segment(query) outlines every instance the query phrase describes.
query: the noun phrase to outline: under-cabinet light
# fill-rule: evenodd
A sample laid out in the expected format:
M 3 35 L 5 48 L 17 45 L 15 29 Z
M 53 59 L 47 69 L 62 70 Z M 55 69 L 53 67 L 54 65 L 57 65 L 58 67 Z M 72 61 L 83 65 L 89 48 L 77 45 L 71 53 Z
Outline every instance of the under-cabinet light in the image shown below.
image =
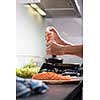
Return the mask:
M 31 5 L 37 12 L 43 16 L 46 16 L 46 14 L 39 6 L 35 4 L 31 4 Z

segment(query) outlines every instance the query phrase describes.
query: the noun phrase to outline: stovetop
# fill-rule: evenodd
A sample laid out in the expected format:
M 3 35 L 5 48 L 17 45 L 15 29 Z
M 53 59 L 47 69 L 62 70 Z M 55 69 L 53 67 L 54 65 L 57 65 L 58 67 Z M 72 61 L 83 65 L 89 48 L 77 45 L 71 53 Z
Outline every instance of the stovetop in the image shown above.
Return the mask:
M 64 75 L 65 77 L 65 75 L 76 76 L 82 76 L 83 74 L 83 67 L 80 66 L 80 64 L 57 64 L 47 63 L 43 63 L 43 65 L 41 67 L 39 72 L 53 72 Z

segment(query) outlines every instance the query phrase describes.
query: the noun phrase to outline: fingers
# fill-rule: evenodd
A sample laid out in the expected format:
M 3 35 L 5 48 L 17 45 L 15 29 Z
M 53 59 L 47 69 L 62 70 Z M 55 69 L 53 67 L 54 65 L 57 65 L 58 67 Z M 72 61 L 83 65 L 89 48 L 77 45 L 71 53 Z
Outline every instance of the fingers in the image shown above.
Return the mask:
M 54 36 L 54 37 L 58 37 L 59 39 L 59 34 L 57 30 L 53 27 L 50 29 L 50 32 L 52 32 Z
M 47 42 L 46 47 L 46 54 L 48 55 L 52 55 L 53 54 L 52 49 L 53 42 L 51 41 L 49 42 Z
M 57 33 L 57 30 L 53 27 L 49 30 L 52 32 Z
M 47 33 L 47 31 L 45 32 L 45 36 L 46 42 L 49 42 L 50 40 L 54 41 L 54 38 L 55 34 L 54 36 L 55 30 L 52 26 Z
M 52 52 L 51 47 L 51 43 L 48 43 L 46 47 L 46 53 L 47 55 L 51 55 L 52 54 L 51 50 Z
M 51 55 L 52 54 L 51 49 L 52 41 L 52 37 L 51 33 L 45 32 L 46 45 L 46 53 L 47 55 Z
M 51 50 L 46 49 L 46 54 L 48 55 L 52 55 L 52 54 Z
M 46 50 L 46 54 L 49 55 L 62 55 L 63 53 L 61 49 L 61 45 L 57 44 L 54 42 L 49 42 L 48 44 L 47 42 Z
M 45 32 L 45 38 L 46 42 L 49 42 L 50 40 L 53 41 L 53 37 L 51 33 Z
M 56 41 L 58 42 L 59 39 L 62 43 L 62 41 L 67 45 L 75 45 L 70 42 L 66 41 L 63 39 L 62 39 L 57 30 L 56 30 L 53 26 L 50 30 L 53 34 L 55 38 Z
M 52 42 L 52 39 L 53 41 L 52 36 L 48 35 L 50 36 L 46 36 L 46 42 L 49 42 L 51 40 Z

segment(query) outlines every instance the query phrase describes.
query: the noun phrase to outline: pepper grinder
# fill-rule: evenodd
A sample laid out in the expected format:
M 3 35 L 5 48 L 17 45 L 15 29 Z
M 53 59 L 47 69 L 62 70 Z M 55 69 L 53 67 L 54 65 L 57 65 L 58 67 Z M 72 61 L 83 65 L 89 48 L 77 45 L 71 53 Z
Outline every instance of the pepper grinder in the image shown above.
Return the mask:
M 45 61 L 46 59 L 46 63 L 53 63 L 51 64 L 59 63 L 63 63 L 63 59 L 62 58 L 55 56 L 57 55 L 52 55 L 51 58 L 46 58 Z M 52 34 L 54 33 L 50 32 L 50 28 L 51 30 L 53 26 L 49 26 L 46 28 L 46 32 L 48 32 Z M 52 41 L 54 41 L 54 38 L 52 36 Z

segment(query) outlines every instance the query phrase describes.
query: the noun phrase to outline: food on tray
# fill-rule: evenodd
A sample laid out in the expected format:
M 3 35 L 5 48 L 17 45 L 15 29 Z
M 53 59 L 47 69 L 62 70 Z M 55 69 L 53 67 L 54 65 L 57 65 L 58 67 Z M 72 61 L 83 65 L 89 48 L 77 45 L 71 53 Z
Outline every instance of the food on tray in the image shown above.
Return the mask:
M 39 73 L 32 76 L 32 79 L 43 80 L 70 80 L 73 79 L 69 76 L 63 76 L 59 74 L 52 72 L 41 72 L 43 73 Z

